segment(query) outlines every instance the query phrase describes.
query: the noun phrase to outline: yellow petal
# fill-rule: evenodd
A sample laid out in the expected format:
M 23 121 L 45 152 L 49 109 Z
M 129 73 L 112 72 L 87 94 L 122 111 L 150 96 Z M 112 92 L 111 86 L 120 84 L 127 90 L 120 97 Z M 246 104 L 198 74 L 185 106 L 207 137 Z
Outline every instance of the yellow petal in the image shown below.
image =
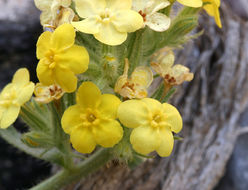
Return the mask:
M 115 18 L 112 22 L 117 30 L 120 32 L 133 32 L 139 29 L 143 26 L 143 19 L 141 15 L 135 11 L 131 10 L 121 10 L 116 12 Z
M 49 9 L 53 1 L 54 0 L 34 0 L 35 6 L 39 9 L 43 11 Z
M 114 46 L 115 45 L 119 45 L 125 41 L 127 37 L 127 33 L 125 32 L 121 32 L 117 31 L 117 29 L 110 23 L 103 23 L 99 29 L 99 33 L 94 34 L 94 37 L 101 42 L 105 44 Z
M 141 100 L 141 101 L 145 103 L 147 107 L 150 112 L 150 113 L 155 114 L 159 112 L 163 109 L 162 104 L 158 101 L 154 99 L 150 98 L 145 98 Z
M 76 45 L 73 45 L 72 47 L 56 55 L 59 63 L 69 69 L 76 74 L 79 74 L 85 72 L 88 68 L 89 60 L 89 56 L 87 51 L 84 47 Z
M 165 15 L 161 13 L 154 13 L 154 14 L 147 16 L 147 19 L 145 23 L 148 27 L 155 31 L 160 32 L 166 31 L 169 27 L 171 22 L 170 19 L 170 18 Z
M 117 113 L 117 115 L 119 119 L 123 125 L 130 128 L 135 128 L 144 125 L 148 124 L 148 116 L 149 114 L 148 109 L 145 103 L 140 100 L 127 100 L 129 101 L 122 102 L 119 107 Z
M 51 3 L 50 11 L 53 16 L 52 19 L 55 20 L 55 19 L 58 14 L 59 9 L 62 5 L 61 4 L 61 0 L 53 0 L 52 5 Z
M 20 68 L 22 69 L 18 69 L 14 75 L 12 80 L 12 84 L 13 83 L 19 87 L 21 88 L 22 87 L 29 83 L 30 78 L 29 75 L 29 71 L 25 68 Z
M 177 0 L 178 2 L 186 6 L 193 7 L 198 8 L 196 7 L 201 7 L 202 5 L 202 0 Z
M 57 0 L 57 1 L 61 2 L 61 6 L 65 7 L 69 7 L 71 4 L 71 0 Z
M 152 14 L 151 15 L 160 10 L 165 8 L 166 7 L 170 5 L 170 2 L 166 0 L 158 0 L 154 1 L 155 0 L 151 1 L 153 3 L 146 3 L 147 5 L 146 4 L 146 8 L 145 12 L 148 14 Z
M 10 91 L 11 93 L 12 89 L 16 89 L 16 85 L 12 83 L 10 83 L 6 85 L 3 89 L 0 94 L 0 98 L 3 98 L 4 100 L 4 96 L 8 95 Z
M 175 84 L 178 85 L 182 84 L 184 81 L 190 81 L 192 80 L 194 76 L 192 72 L 191 74 L 189 68 L 186 67 L 182 65 L 178 64 L 174 66 L 173 65 L 171 72 L 169 74 L 170 76 L 175 78 L 176 81 Z
M 89 128 L 78 127 L 78 128 L 73 130 L 70 137 L 70 140 L 74 149 L 81 153 L 90 153 L 95 149 L 96 143 L 92 134 Z
M 40 60 L 38 64 L 36 69 L 37 75 L 38 78 L 40 82 L 47 86 L 48 86 L 54 83 L 54 79 L 52 69 L 49 69 L 48 65 L 46 64 L 48 60 L 45 58 L 44 58 Z
M 116 144 L 122 139 L 123 133 L 123 128 L 121 127 L 120 123 L 115 120 L 101 120 L 99 125 L 94 127 L 93 127 L 92 131 L 94 138 L 98 144 L 106 148 L 108 147 L 112 147 Z
M 132 0 L 108 0 L 106 1 L 107 5 L 105 5 L 113 11 L 115 11 L 116 9 L 116 11 L 124 9 L 131 9 L 132 5 Z
M 96 16 L 91 16 L 93 17 L 90 17 L 78 22 L 72 22 L 72 24 L 75 28 L 81 32 L 89 34 L 94 34 L 99 33 L 99 30 L 101 26 L 101 25 L 100 21 L 99 23 Z
M 219 1 L 221 0 L 213 0 L 213 3 L 218 7 L 220 7 L 221 2 Z M 203 2 L 207 1 L 209 0 L 203 0 Z
M 123 88 L 123 87 L 127 82 L 127 76 L 123 76 L 123 75 L 119 77 L 115 85 L 115 87 L 114 91 L 120 94 L 120 93 Z
M 218 27 L 222 28 L 221 20 L 220 17 L 219 8 L 216 4 L 212 3 L 211 4 L 207 4 L 203 6 L 203 7 L 209 15 L 214 17 L 215 19 L 215 21 L 218 26 Z
M 161 141 L 160 138 L 159 130 L 151 127 L 149 126 L 142 126 L 134 129 L 133 130 L 130 137 L 130 141 L 135 151 L 141 154 L 143 154 L 145 155 L 155 150 L 159 147 Z
M 76 10 L 79 15 L 81 18 L 85 18 L 98 14 L 105 9 L 106 5 L 106 1 L 104 0 L 75 0 L 75 4 Z
M 70 70 L 66 68 L 58 67 L 57 66 L 54 70 L 54 75 L 56 85 L 57 84 L 66 92 L 74 92 L 76 90 L 77 86 L 77 78 L 74 73 Z
M 136 68 L 131 75 L 131 81 L 136 84 L 140 86 L 142 86 L 148 88 L 152 82 L 153 80 L 153 74 L 150 68 L 148 67 L 142 66 L 140 66 Z
M 22 105 L 28 101 L 29 101 L 32 96 L 32 95 L 34 91 L 34 87 L 35 87 L 34 83 L 30 82 L 28 83 L 30 84 L 25 85 L 23 88 L 18 91 L 17 103 L 18 101 L 19 105 Z
M 71 106 L 67 109 L 65 111 L 62 117 L 61 121 L 62 127 L 65 132 L 69 134 L 71 134 L 74 129 L 82 124 L 82 120 L 80 119 L 80 115 L 82 111 L 82 110 L 79 105 L 75 105 Z
M 38 59 L 42 59 L 45 55 L 48 50 L 50 49 L 51 45 L 51 39 L 52 33 L 48 31 L 44 32 L 40 35 L 40 36 L 38 40 L 36 45 L 37 47 L 36 51 L 37 57 Z
M 82 107 L 87 108 L 95 108 L 100 104 L 101 100 L 101 91 L 99 89 L 94 83 L 90 82 L 83 82 L 79 88 L 77 94 L 77 103 L 79 103 Z
M 173 106 L 167 103 L 163 103 L 165 104 L 162 104 L 164 109 L 165 119 L 166 119 L 165 122 L 169 124 L 172 131 L 176 133 L 180 132 L 182 128 L 183 124 L 181 116 L 177 109 Z
M 46 25 L 51 25 L 52 24 L 53 16 L 50 10 L 50 9 L 47 10 L 42 12 L 40 16 L 40 21 L 42 26 L 43 24 L 43 26 Z
M 75 31 L 72 25 L 65 23 L 67 24 L 60 25 L 53 33 L 51 39 L 52 44 L 53 48 L 58 51 L 63 50 L 69 48 L 74 44 L 75 36 Z
M 55 22 L 55 26 L 59 26 L 65 23 L 71 23 L 73 20 L 75 16 L 75 15 L 74 11 L 70 8 L 60 8 L 60 11 L 58 16 L 57 16 L 55 21 L 53 22 Z
M 101 115 L 104 115 L 104 117 L 112 119 L 116 119 L 117 117 L 117 110 L 121 102 L 119 98 L 111 94 L 105 94 L 101 95 L 101 102 L 98 108 L 99 112 L 100 110 Z
M 151 65 L 152 69 L 154 69 L 154 71 L 158 73 L 161 77 L 162 77 L 166 76 L 164 75 L 171 71 L 171 67 L 173 66 L 175 59 L 175 57 L 173 51 L 169 50 L 169 52 L 166 48 L 166 50 L 162 50 L 159 55 L 158 58 L 159 59 L 154 61 L 156 62 L 152 62 Z
M 172 67 L 175 61 L 175 57 L 173 51 L 164 52 L 167 54 L 163 57 L 163 58 L 160 65 L 163 71 L 164 72 L 168 71 L 170 67 L 171 68 Z
M 13 124 L 16 120 L 18 116 L 20 111 L 20 107 L 18 106 L 11 106 L 2 111 L 2 114 L 0 120 L 0 128 L 4 129 L 8 127 Z
M 160 129 L 160 137 L 161 141 L 160 145 L 156 150 L 158 154 L 162 157 L 166 157 L 170 155 L 173 149 L 174 141 L 174 139 L 172 133 L 168 128 L 165 127 Z

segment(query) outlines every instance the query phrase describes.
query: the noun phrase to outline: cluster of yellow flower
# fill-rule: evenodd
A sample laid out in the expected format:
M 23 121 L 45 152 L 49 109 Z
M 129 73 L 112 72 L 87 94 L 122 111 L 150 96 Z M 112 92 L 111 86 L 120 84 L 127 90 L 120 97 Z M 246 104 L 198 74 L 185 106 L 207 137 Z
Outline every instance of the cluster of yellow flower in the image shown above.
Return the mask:
M 158 11 L 167 7 L 176 0 L 124 0 L 126 1 L 118 0 L 75 0 L 75 6 L 78 17 L 69 6 L 71 5 L 71 0 L 35 0 L 36 6 L 42 11 L 41 18 L 41 24 L 45 27 L 55 28 L 61 24 L 66 23 L 71 23 L 79 31 L 84 33 L 93 34 L 96 39 L 103 43 L 110 45 L 118 45 L 122 43 L 126 40 L 128 32 L 133 32 L 143 27 L 147 26 L 155 31 L 161 32 L 167 30 L 169 27 L 171 22 L 170 18 Z M 219 12 L 220 0 L 179 0 L 177 1 L 183 5 L 196 8 L 204 6 L 203 7 L 209 15 L 214 17 L 216 22 L 219 27 L 222 27 Z M 84 20 L 79 21 L 78 16 Z
M 75 0 L 75 13 L 71 4 L 71 0 L 35 0 L 36 6 L 42 10 L 41 19 L 42 26 L 54 30 L 42 33 L 37 42 L 37 57 L 39 61 L 37 68 L 37 76 L 40 82 L 34 87 L 33 83 L 29 81 L 29 72 L 25 69 L 19 69 L 14 76 L 12 82 L 5 87 L 0 95 L 0 128 L 8 128 L 17 118 L 21 108 L 31 97 L 34 91 L 35 96 L 34 100 L 41 103 L 48 103 L 54 100 L 58 100 L 66 93 L 76 93 L 76 104 L 69 107 L 65 110 L 61 119 L 61 124 L 65 133 L 69 134 L 72 145 L 76 150 L 82 153 L 91 153 L 97 145 L 104 147 L 114 147 L 123 137 L 123 127 L 131 128 L 130 142 L 137 153 L 146 154 L 155 151 L 162 157 L 171 155 L 174 141 L 173 134 L 182 131 L 182 119 L 177 109 L 168 103 L 161 103 L 156 99 L 148 98 L 148 88 L 153 80 L 153 73 L 149 66 L 139 66 L 134 69 L 130 77 L 128 76 L 129 62 L 125 59 L 124 73 L 117 80 L 114 87 L 115 94 L 102 94 L 99 88 L 92 82 L 79 83 L 77 76 L 87 71 L 90 61 L 90 57 L 86 48 L 75 44 L 76 30 L 84 33 L 91 34 L 99 41 L 105 44 L 113 46 L 122 44 L 127 38 L 127 33 L 133 32 L 146 26 L 157 32 L 163 32 L 169 28 L 171 21 L 169 17 L 159 11 L 169 6 L 174 1 L 160 0 Z M 171 49 L 162 49 L 151 62 L 151 68 L 162 77 L 167 90 L 173 86 L 178 85 L 185 81 L 191 81 L 193 77 L 188 68 L 181 65 L 173 66 L 175 57 Z M 192 7 L 203 7 L 209 15 L 214 16 L 217 23 L 221 28 L 218 9 L 220 5 L 220 0 L 178 0 L 181 4 Z M 121 95 L 121 101 L 116 95 Z

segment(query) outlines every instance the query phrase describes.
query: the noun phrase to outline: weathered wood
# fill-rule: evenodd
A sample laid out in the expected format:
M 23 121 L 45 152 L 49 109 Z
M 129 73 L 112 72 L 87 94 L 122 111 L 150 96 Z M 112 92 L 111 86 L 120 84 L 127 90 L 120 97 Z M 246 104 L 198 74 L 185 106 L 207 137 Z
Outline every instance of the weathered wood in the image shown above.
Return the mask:
M 237 137 L 239 133 L 238 120 L 242 112 L 248 105 L 248 22 L 243 21 L 238 17 L 233 14 L 231 9 L 223 3 L 221 11 L 223 25 L 223 29 L 218 29 L 212 19 L 208 18 L 202 18 L 201 25 L 205 31 L 203 36 L 187 45 L 185 49 L 177 53 L 177 63 L 188 65 L 195 74 L 195 78 L 191 83 L 185 84 L 179 88 L 176 95 L 171 102 L 179 108 L 184 120 L 184 128 L 180 135 L 184 137 L 184 140 L 176 143 L 173 154 L 168 158 L 159 158 L 148 160 L 140 166 L 132 171 L 125 166 L 113 164 L 92 175 L 73 186 L 67 189 L 73 189 L 76 187 L 81 190 L 114 190 L 118 189 L 127 190 L 150 190 L 154 189 L 171 190 L 210 190 L 214 188 L 223 175 L 226 163 L 232 152 Z

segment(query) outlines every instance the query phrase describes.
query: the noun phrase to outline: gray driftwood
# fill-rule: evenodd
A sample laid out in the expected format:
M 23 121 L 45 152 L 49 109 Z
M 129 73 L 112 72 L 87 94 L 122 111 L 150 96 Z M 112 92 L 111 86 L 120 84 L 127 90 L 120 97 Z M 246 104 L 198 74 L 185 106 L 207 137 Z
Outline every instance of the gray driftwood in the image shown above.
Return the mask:
M 184 137 L 184 140 L 176 143 L 173 154 L 168 158 L 158 158 L 147 161 L 134 170 L 130 170 L 126 166 L 113 164 L 92 175 L 67 189 L 94 190 L 151 190 L 155 189 L 168 190 L 210 190 L 214 188 L 224 173 L 225 166 L 232 152 L 236 140 L 240 133 L 247 132 L 246 128 L 240 128 L 238 122 L 241 114 L 248 105 L 248 22 L 240 19 L 231 9 L 229 5 L 223 3 L 221 13 L 223 29 L 218 29 L 213 20 L 208 17 L 203 16 L 200 22 L 205 31 L 201 37 L 187 44 L 186 48 L 177 53 L 177 63 L 184 64 L 190 67 L 195 74 L 194 80 L 190 83 L 186 84 L 179 88 L 176 95 L 171 102 L 179 108 L 184 120 L 184 128 L 180 135 Z

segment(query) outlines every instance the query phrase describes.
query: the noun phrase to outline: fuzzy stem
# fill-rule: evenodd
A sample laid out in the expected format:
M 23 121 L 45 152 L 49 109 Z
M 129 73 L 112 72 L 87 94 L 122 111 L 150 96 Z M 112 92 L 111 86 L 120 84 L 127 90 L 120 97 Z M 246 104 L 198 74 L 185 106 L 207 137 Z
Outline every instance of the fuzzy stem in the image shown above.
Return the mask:
M 131 41 L 131 44 L 129 46 L 129 51 L 127 56 L 129 60 L 130 64 L 129 74 L 133 72 L 136 67 L 139 66 L 141 60 L 142 52 L 142 39 L 144 30 L 140 30 L 133 34 Z
M 101 149 L 94 154 L 86 160 L 80 163 L 72 170 L 68 170 L 64 169 L 59 172 L 53 176 L 30 189 L 31 190 L 58 190 L 62 188 L 64 186 L 70 184 L 76 180 L 81 179 L 79 178 L 84 177 L 91 173 L 95 171 L 105 164 L 112 158 L 112 154 L 110 152 L 111 149 Z

